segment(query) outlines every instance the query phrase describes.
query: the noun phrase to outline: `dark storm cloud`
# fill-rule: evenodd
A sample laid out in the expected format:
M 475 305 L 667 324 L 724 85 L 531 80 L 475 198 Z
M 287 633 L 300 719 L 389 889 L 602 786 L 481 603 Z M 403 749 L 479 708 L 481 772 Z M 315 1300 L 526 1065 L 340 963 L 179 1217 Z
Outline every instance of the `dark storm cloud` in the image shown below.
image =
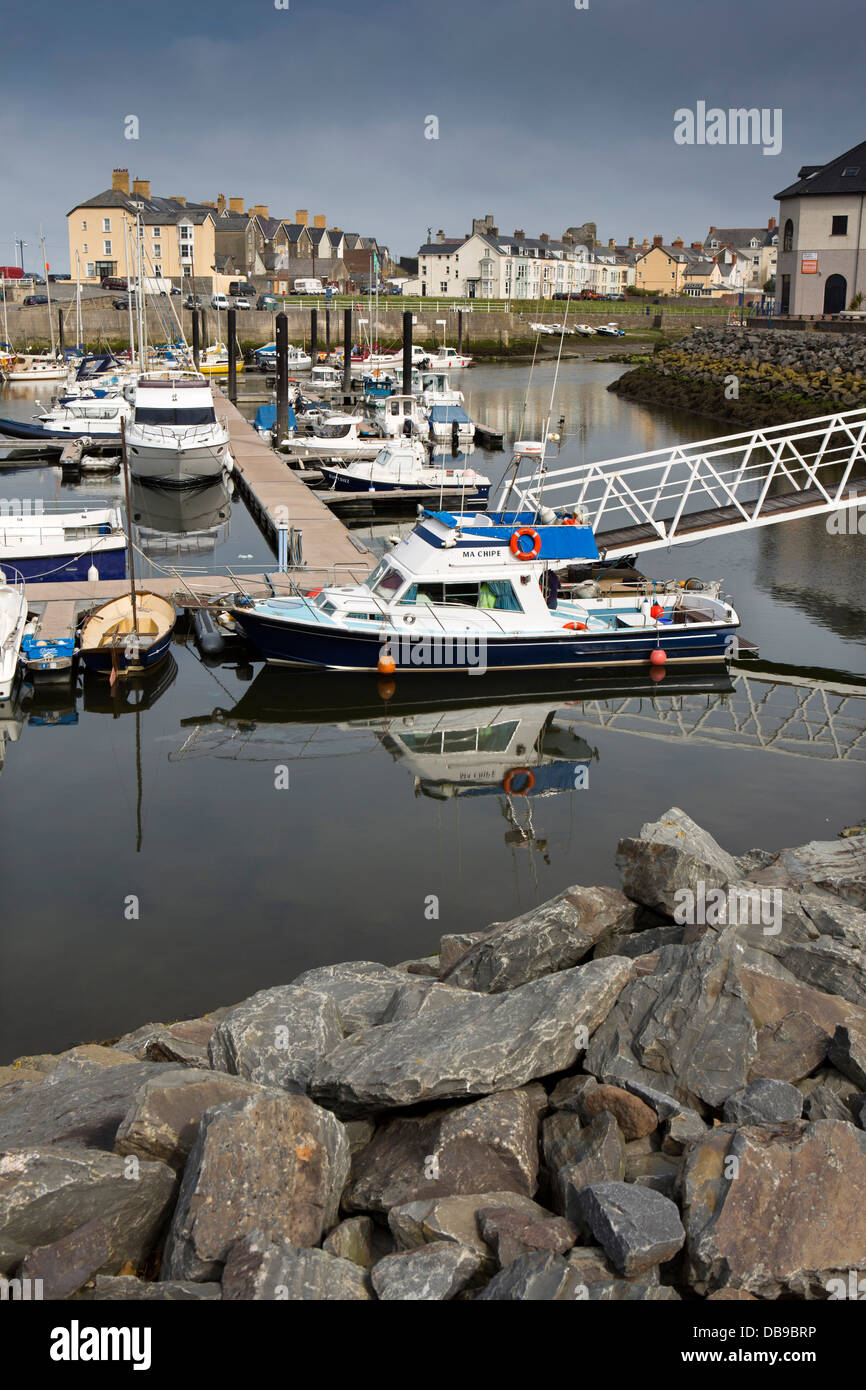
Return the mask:
M 291 216 L 297 207 L 326 212 L 329 222 L 380 236 L 397 253 L 413 253 L 429 225 L 457 234 L 469 231 L 471 216 L 492 212 L 503 230 L 558 233 L 568 224 L 594 218 L 602 236 L 703 236 L 708 224 L 747 225 L 773 214 L 772 194 L 793 179 L 800 164 L 828 159 L 864 137 L 859 62 L 865 25 L 859 0 L 730 1 L 724 6 L 656 0 L 593 0 L 581 11 L 569 0 L 434 0 L 357 4 L 296 0 L 281 11 L 269 0 L 101 5 L 86 2 L 17 9 L 4 18 L 0 128 L 0 261 L 12 259 L 16 234 L 35 244 L 43 222 L 53 261 L 65 263 L 65 214 L 76 201 L 107 187 L 115 164 L 152 181 L 153 191 L 213 199 L 219 191 Z M 702 101 L 712 106 L 782 109 L 782 150 L 770 158 L 757 146 L 679 146 L 674 143 L 674 111 Z M 140 140 L 123 139 L 125 115 L 140 119 Z M 424 139 L 425 116 L 439 120 L 439 140 Z

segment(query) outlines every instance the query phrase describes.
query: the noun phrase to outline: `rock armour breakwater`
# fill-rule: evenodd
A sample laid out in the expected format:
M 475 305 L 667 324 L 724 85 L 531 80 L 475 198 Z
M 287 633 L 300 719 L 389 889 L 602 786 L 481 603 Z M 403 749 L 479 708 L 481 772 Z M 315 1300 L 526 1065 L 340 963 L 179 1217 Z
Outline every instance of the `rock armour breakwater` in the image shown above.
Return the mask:
M 0 1276 L 42 1282 L 45 1298 L 78 1300 L 525 1301 L 836 1298 L 866 1265 L 866 834 L 734 858 L 676 806 L 618 846 L 623 890 L 575 886 L 509 922 L 441 939 L 438 954 L 394 966 L 362 961 L 321 967 L 204 1018 L 143 1027 L 109 1045 L 89 1045 L 0 1067 Z
M 659 346 L 649 363 L 619 377 L 608 389 L 636 401 L 686 410 L 747 428 L 813 417 L 866 404 L 866 338 L 853 334 L 700 327 L 678 341 Z

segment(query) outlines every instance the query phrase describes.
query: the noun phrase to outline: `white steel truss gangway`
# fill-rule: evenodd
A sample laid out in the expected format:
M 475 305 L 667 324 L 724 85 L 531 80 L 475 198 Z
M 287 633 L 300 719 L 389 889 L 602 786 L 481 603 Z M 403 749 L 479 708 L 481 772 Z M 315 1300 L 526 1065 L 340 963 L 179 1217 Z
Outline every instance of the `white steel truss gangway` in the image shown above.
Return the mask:
M 541 505 L 580 509 L 593 529 L 601 555 L 612 558 L 850 508 L 866 502 L 866 407 L 823 416 L 597 462 L 549 469 L 543 455 L 534 461 L 531 475 L 506 477 L 498 503 L 500 509 L 532 509 Z

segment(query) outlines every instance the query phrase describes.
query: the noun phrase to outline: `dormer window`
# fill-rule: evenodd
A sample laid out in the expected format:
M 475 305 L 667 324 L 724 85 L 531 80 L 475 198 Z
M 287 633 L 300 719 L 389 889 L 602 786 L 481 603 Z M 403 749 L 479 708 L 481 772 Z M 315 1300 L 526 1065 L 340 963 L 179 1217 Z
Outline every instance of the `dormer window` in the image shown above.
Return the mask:
M 850 166 L 843 169 L 841 177 L 856 177 L 860 172 L 860 166 Z

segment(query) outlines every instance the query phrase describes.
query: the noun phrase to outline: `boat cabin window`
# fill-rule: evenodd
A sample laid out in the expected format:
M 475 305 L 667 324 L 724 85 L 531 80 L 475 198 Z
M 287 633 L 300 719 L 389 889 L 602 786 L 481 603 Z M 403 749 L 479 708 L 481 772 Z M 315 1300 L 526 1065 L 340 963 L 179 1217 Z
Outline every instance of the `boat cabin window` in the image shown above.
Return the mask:
M 401 604 L 431 605 L 448 604 L 478 608 L 501 609 L 511 611 L 523 611 L 510 581 L 506 580 L 496 581 L 490 580 L 481 582 L 461 581 L 442 583 L 421 582 L 411 585 L 401 599 Z
M 519 727 L 518 720 L 481 728 L 473 727 L 462 730 L 439 730 L 428 733 L 407 733 L 402 735 L 402 740 L 407 748 L 419 754 L 437 754 L 453 752 L 476 752 L 501 753 L 506 751 Z
M 382 560 L 366 581 L 367 586 L 374 593 L 386 599 L 392 598 L 399 590 L 405 581 L 401 573 L 392 567 L 387 560 Z
M 215 412 L 213 406 L 176 408 L 172 407 L 157 407 L 137 406 L 135 412 L 135 420 L 137 424 L 166 426 L 177 425 L 202 425 L 215 423 Z
M 333 439 L 348 437 L 351 426 L 349 423 L 322 423 L 317 430 L 317 435 L 320 438 Z

